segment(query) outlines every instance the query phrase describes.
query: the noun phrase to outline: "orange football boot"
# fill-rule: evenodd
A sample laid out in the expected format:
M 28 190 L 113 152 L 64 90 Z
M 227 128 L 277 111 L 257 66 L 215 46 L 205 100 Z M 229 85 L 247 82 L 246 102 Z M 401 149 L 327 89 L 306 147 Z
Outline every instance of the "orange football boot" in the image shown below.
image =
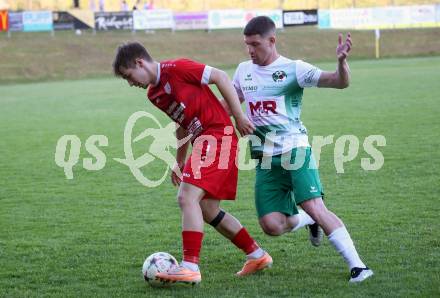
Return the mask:
M 157 273 L 156 275 L 156 279 L 158 279 L 164 282 L 177 283 L 182 283 L 195 285 L 201 282 L 201 275 L 200 271 L 193 271 L 189 269 L 185 268 L 181 266 L 179 266 L 172 269 L 167 272 L 161 273 Z
M 270 268 L 272 266 L 273 262 L 272 258 L 266 251 L 263 256 L 259 258 L 255 259 L 248 259 L 245 263 L 241 271 L 237 272 L 236 275 L 239 276 L 244 276 L 249 275 L 266 268 Z

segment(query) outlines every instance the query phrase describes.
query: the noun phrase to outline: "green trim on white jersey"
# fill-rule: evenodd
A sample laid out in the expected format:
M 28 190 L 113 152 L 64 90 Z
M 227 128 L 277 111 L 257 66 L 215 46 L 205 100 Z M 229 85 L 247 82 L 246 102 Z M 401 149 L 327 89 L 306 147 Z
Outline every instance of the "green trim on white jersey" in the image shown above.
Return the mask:
M 256 127 L 255 135 L 260 141 L 251 138 L 251 152 L 254 157 L 265 155 L 278 155 L 297 147 L 309 147 L 307 131 L 300 119 L 303 93 L 303 88 L 316 86 L 322 71 L 316 67 L 299 60 L 294 61 L 281 56 L 268 66 L 260 66 L 248 61 L 241 63 L 236 70 L 233 81 L 235 87 L 240 97 L 245 99 L 247 115 Z

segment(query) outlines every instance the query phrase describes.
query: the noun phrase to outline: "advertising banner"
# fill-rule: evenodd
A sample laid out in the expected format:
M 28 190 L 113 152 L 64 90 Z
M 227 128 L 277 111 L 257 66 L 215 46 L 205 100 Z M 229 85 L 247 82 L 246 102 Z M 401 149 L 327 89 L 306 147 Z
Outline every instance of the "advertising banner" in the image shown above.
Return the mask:
M 53 29 L 53 21 L 52 12 L 50 11 L 24 11 L 23 14 L 23 31 L 27 32 L 44 31 L 52 31 Z
M 440 26 L 440 4 L 436 4 L 436 22 L 437 26 Z
M 9 26 L 8 15 L 8 11 L 6 10 L 0 10 L 0 31 L 8 31 Z
M 23 14 L 20 12 L 9 12 L 8 16 L 9 22 L 9 31 L 23 31 Z
M 415 27 L 431 27 L 435 26 L 436 20 L 436 9 L 435 5 L 420 5 L 418 6 L 412 6 L 412 8 L 409 13 L 410 17 L 410 24 L 415 25 Z
M 133 11 L 133 28 L 136 30 L 141 30 L 162 29 L 174 29 L 174 20 L 172 11 L 167 9 L 156 9 L 154 10 L 137 10 Z
M 321 29 L 329 29 L 330 27 L 330 10 L 327 10 L 322 9 L 318 10 L 318 27 Z
M 133 30 L 133 16 L 132 12 L 96 12 L 95 15 L 95 30 Z
M 399 27 L 405 28 L 411 23 L 410 16 L 410 9 L 407 7 L 401 6 L 403 7 L 396 7 L 374 8 L 371 9 L 372 13 L 372 21 L 364 27 L 370 29 L 378 28 L 381 29 L 389 29 Z
M 418 5 L 416 6 L 394 6 L 386 7 L 364 8 L 341 9 L 329 10 L 319 10 L 319 28 L 352 29 L 382 29 L 401 28 L 424 27 L 432 27 L 436 26 L 436 5 Z
M 293 26 L 310 25 L 314 25 L 318 24 L 318 11 L 316 10 L 291 10 L 287 11 L 283 11 L 283 25 L 286 26 Z
M 257 16 L 267 16 L 271 18 L 274 22 L 276 26 L 276 28 L 283 28 L 283 15 L 282 10 L 250 10 L 245 12 L 245 24 L 251 20 L 253 18 Z
M 330 24 L 332 28 L 342 29 L 343 28 L 363 28 L 361 27 L 366 26 L 371 23 L 372 17 L 372 13 L 371 9 L 337 9 L 335 10 L 331 10 Z
M 208 12 L 208 29 L 223 29 L 240 28 L 244 28 L 248 21 L 254 17 L 264 15 L 270 17 L 274 22 L 277 28 L 283 28 L 282 10 L 251 10 L 233 9 L 228 10 L 212 10 Z
M 75 19 L 72 15 L 67 12 L 63 11 L 56 11 L 54 12 L 53 13 L 53 24 L 54 30 L 73 30 L 74 28 L 74 23 Z
M 208 13 L 204 12 L 199 12 L 201 13 L 180 13 L 174 14 L 174 18 L 175 28 L 177 30 L 181 30 L 208 29 Z
M 245 16 L 245 11 L 241 9 L 235 9 L 231 10 L 212 10 L 208 12 L 208 29 L 223 29 L 238 28 L 242 28 L 246 25 Z

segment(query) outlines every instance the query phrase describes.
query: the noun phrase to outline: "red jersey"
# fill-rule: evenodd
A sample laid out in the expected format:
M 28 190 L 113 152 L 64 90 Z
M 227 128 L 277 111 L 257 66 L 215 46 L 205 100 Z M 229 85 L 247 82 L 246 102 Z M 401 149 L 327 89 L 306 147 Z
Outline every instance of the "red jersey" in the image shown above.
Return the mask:
M 210 76 L 212 68 L 206 65 L 186 59 L 177 59 L 175 60 L 168 60 L 160 62 L 158 66 L 158 77 L 155 85 L 150 85 L 147 95 L 150 101 L 157 107 L 166 113 L 172 119 L 188 131 L 188 133 L 193 135 L 192 140 L 208 131 L 215 132 L 220 132 L 222 135 L 225 126 L 233 126 L 230 118 L 224 108 L 208 86 Z

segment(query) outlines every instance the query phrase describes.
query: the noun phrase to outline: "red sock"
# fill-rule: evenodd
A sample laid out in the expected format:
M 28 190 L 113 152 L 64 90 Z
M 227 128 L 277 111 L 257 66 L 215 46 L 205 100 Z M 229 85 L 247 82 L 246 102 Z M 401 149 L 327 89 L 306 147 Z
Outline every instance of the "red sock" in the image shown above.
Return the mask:
M 260 247 L 258 245 L 255 241 L 248 233 L 247 230 L 243 227 L 234 237 L 231 241 L 233 243 L 239 248 L 244 251 L 247 255 L 253 252 Z
M 199 259 L 202 242 L 203 237 L 203 233 L 202 232 L 194 231 L 183 231 L 182 233 L 183 247 L 183 260 L 189 262 L 198 264 L 199 263 Z

